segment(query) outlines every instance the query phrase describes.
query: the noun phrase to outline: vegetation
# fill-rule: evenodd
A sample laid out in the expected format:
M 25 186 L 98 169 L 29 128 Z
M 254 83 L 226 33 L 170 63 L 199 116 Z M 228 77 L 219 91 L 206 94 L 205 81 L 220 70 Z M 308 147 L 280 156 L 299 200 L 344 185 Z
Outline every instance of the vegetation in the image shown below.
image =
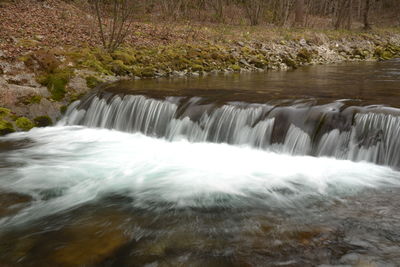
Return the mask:
M 98 86 L 98 85 L 102 83 L 101 80 L 100 80 L 94 76 L 89 76 L 87 77 L 86 78 L 86 84 L 88 88 L 94 88 Z
M 45 127 L 53 125 L 53 123 L 50 117 L 46 116 L 39 116 L 35 118 L 34 117 L 34 122 L 37 128 L 38 127 Z
M 30 77 L 34 74 L 36 81 L 47 87 L 50 94 L 32 90 L 25 95 L 16 97 L 10 95 L 9 100 L 28 106 L 3 118 L 2 128 L 27 129 L 32 125 L 22 118 L 17 122 L 18 117 L 25 116 L 34 119 L 28 114 L 32 104 L 51 107 L 48 112 L 60 111 L 64 113 L 69 103 L 103 82 L 115 80 L 116 76 L 123 78 L 147 78 L 192 75 L 198 76 L 211 72 L 236 72 L 254 70 L 296 68 L 303 65 L 352 60 L 376 59 L 385 60 L 400 55 L 400 19 L 398 15 L 400 7 L 395 0 L 103 0 L 21 0 L 15 1 L 9 0 L 0 6 L 0 61 L 5 60 L 12 65 L 24 65 L 21 69 L 12 72 L 16 74 L 21 71 L 23 77 Z M 50 117 L 38 117 L 32 124 L 39 126 L 47 126 L 52 124 Z M 34 82 L 21 81 L 14 84 L 31 87 Z M 1 67 L 0 73 L 10 72 L 8 68 Z M 8 108 L 13 104 L 0 103 Z M 61 114 L 50 114 L 53 119 Z
M 116 50 L 123 42 L 128 35 L 132 25 L 133 18 L 146 18 L 151 20 L 160 17 L 165 20 L 177 22 L 182 21 L 193 23 L 215 22 L 226 25 L 272 25 L 279 27 L 298 27 L 350 29 L 357 25 L 363 25 L 364 29 L 369 30 L 376 21 L 378 16 L 382 19 L 382 15 L 387 18 L 387 25 L 400 25 L 399 13 L 400 8 L 397 0 L 263 0 L 149 0 L 102 0 L 96 1 L 90 0 L 93 10 L 98 22 L 99 35 L 104 48 L 111 52 Z
M 97 19 L 98 23 L 99 34 L 104 48 L 111 52 L 116 50 L 124 41 L 130 30 L 136 1 L 132 0 L 88 0 L 93 9 Z
M 66 93 L 66 86 L 72 76 L 72 72 L 68 69 L 58 69 L 48 73 L 47 73 L 38 77 L 38 82 L 43 85 L 47 87 L 52 96 L 52 99 L 58 101 L 64 98 L 64 97 Z
M 24 131 L 27 131 L 33 128 L 35 125 L 32 121 L 25 117 L 21 117 L 16 120 L 16 126 L 20 129 Z
M 0 107 L 0 136 L 5 135 L 11 133 L 15 131 L 13 124 L 10 122 L 12 118 L 12 115 L 11 110 L 4 108 Z

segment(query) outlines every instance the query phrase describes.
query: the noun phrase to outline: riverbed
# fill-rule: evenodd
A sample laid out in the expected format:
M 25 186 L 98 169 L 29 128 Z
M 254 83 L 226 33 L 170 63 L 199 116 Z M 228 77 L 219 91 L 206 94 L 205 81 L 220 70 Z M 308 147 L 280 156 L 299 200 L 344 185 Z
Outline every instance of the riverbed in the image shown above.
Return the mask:
M 400 101 L 400 60 L 307 67 L 292 71 L 208 76 L 199 78 L 126 81 L 100 87 L 70 106 L 65 116 L 53 127 L 33 129 L 26 133 L 16 133 L 0 138 L 0 263 L 6 266 L 340 266 L 397 266 L 400 261 L 400 172 Z

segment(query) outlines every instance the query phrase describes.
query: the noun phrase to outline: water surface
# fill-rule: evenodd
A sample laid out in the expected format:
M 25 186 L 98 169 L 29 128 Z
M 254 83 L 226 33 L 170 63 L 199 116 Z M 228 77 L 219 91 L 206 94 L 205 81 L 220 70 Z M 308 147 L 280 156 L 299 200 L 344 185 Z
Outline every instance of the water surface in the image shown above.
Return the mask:
M 196 79 L 150 80 L 117 83 L 99 89 L 71 106 L 66 116 L 54 127 L 37 129 L 0 138 L 0 265 L 11 266 L 320 266 L 397 266 L 400 261 L 400 172 L 400 113 L 399 109 L 400 77 L 400 60 L 383 62 L 309 67 L 294 71 L 206 77 Z

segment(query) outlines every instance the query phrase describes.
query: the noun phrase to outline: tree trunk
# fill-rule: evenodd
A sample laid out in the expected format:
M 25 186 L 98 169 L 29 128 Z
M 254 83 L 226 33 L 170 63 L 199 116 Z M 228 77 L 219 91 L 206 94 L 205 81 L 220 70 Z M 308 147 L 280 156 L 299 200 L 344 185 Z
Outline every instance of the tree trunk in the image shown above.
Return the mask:
M 363 15 L 364 23 L 364 29 L 366 30 L 370 30 L 371 28 L 371 26 L 369 22 L 369 18 L 370 4 L 370 0 L 365 0 L 366 2 L 365 1 L 364 17 Z
M 296 0 L 295 5 L 295 26 L 302 27 L 304 26 L 305 12 L 305 1 L 303 0 Z

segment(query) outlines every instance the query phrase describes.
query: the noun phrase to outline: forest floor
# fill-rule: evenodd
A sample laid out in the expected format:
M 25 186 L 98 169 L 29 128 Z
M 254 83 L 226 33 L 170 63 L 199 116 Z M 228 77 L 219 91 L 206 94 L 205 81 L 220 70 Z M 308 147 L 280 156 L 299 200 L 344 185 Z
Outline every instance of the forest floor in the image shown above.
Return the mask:
M 0 109 L 0 134 L 15 130 L 23 130 L 35 125 L 35 121 L 29 124 L 25 118 L 29 120 L 46 116 L 53 121 L 60 117 L 66 106 L 72 101 L 77 99 L 101 82 L 123 79 L 135 79 L 180 76 L 200 76 L 209 73 L 272 70 L 284 70 L 312 64 L 326 64 L 347 61 L 380 60 L 400 56 L 400 28 L 376 28 L 370 31 L 356 30 L 351 31 L 323 29 L 292 29 L 263 26 L 256 27 L 205 23 L 167 22 L 135 22 L 124 46 L 111 54 L 102 50 L 95 20 L 90 14 L 87 7 L 70 4 L 60 0 L 30 1 L 22 0 L 15 3 L 0 1 Z M 23 118 L 28 127 L 21 127 L 16 124 L 17 118 Z

